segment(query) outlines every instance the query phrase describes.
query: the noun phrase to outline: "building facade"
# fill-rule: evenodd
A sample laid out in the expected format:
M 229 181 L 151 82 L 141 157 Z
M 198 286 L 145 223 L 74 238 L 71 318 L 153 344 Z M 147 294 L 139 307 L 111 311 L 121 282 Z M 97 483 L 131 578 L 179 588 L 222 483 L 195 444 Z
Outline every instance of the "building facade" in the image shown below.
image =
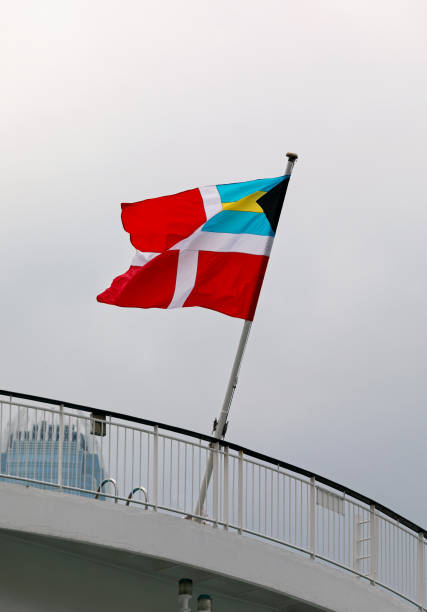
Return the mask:
M 103 480 L 104 474 L 101 456 L 91 436 L 85 431 L 79 430 L 77 424 L 65 424 L 63 428 L 62 462 L 62 476 L 60 472 L 60 427 L 58 423 L 49 423 L 45 420 L 37 423 L 21 425 L 16 424 L 11 426 L 1 452 L 1 472 L 10 476 L 16 476 L 24 480 L 15 480 L 11 478 L 1 480 L 25 484 L 25 479 L 32 480 L 31 485 L 45 489 L 50 488 L 48 482 L 57 485 L 61 476 L 61 481 L 65 492 L 93 497 L 94 495 L 83 491 L 96 491 Z

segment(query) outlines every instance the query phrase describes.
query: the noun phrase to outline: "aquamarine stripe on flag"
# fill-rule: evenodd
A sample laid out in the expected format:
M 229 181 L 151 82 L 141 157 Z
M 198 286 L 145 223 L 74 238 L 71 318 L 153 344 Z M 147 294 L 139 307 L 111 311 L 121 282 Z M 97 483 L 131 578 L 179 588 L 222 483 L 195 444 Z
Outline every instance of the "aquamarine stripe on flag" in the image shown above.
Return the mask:
M 228 203 L 235 202 L 255 192 L 260 191 L 267 192 L 279 183 L 284 180 L 284 176 L 267 179 L 259 179 L 245 182 L 217 185 L 217 187 L 222 203 Z
M 258 213 L 242 211 L 226 210 L 219 213 L 213 217 L 202 227 L 202 231 L 219 233 L 242 234 L 248 234 L 266 236 L 273 236 L 275 235 L 267 218 L 264 213 Z

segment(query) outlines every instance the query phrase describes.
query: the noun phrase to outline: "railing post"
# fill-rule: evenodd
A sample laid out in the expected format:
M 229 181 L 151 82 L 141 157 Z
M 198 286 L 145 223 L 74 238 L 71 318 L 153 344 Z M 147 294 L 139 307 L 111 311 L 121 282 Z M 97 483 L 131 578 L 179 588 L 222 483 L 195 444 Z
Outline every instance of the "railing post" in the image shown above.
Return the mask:
M 316 491 L 315 484 L 315 478 L 311 476 L 310 483 L 310 514 L 309 518 L 310 526 L 310 555 L 313 560 L 315 557 L 315 548 L 316 534 L 315 529 L 316 525 L 315 518 L 315 495 Z
M 154 510 L 157 511 L 158 507 L 158 426 L 155 424 L 154 429 L 153 462 L 153 498 Z
M 242 532 L 243 514 L 243 451 L 241 450 L 239 451 L 238 468 L 238 531 L 241 535 Z
M 58 483 L 59 491 L 62 491 L 63 477 L 63 454 L 64 424 L 63 419 L 64 421 L 64 409 L 63 404 L 60 404 L 59 413 L 59 434 L 58 457 Z
M 228 529 L 229 523 L 229 450 L 228 446 L 224 446 L 224 474 L 223 485 L 224 489 L 223 494 L 223 503 L 224 505 L 223 512 L 225 527 L 225 529 Z
M 218 443 L 213 446 L 212 450 L 213 456 L 213 514 L 214 526 L 217 527 L 218 525 L 218 463 L 219 447 Z
M 418 569 L 417 592 L 417 599 L 420 611 L 424 609 L 425 591 L 425 583 L 424 585 L 425 577 L 425 555 L 424 534 L 419 532 L 418 539 Z
M 354 514 L 353 510 L 353 530 L 352 537 L 353 535 L 352 545 L 353 557 L 352 562 L 352 566 L 355 571 L 359 571 L 359 567 L 358 556 L 359 551 L 360 529 L 359 513 Z
M 376 513 L 374 504 L 371 504 L 370 507 L 370 578 L 371 584 L 375 584 L 377 576 L 377 556 L 376 552 L 377 546 L 376 520 Z

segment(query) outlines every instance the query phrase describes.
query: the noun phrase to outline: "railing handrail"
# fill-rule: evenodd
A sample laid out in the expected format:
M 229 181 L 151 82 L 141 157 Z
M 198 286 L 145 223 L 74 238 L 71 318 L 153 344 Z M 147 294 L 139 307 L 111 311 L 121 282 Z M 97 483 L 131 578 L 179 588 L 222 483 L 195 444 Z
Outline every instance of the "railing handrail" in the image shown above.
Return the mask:
M 127 421 L 161 429 L 212 443 L 218 444 L 256 459 L 304 476 L 310 479 L 314 478 L 316 482 L 327 486 L 353 498 L 369 506 L 375 506 L 376 510 L 396 521 L 427 539 L 427 530 L 380 503 L 341 484 L 308 470 L 271 457 L 229 441 L 216 439 L 211 436 L 191 430 L 113 411 L 95 408 L 59 400 L 4 390 L 0 390 L 0 395 L 58 406 L 82 411 L 90 413 L 96 413 Z

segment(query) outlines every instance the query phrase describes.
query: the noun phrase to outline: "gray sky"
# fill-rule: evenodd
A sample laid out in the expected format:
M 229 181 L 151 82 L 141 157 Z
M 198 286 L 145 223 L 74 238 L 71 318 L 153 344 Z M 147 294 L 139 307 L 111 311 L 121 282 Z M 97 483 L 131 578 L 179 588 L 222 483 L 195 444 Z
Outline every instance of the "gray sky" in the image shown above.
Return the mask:
M 96 303 L 95 296 L 129 266 L 134 251 L 120 223 L 120 204 L 203 185 L 276 176 L 284 170 L 284 152 L 296 150 L 301 156 L 293 174 L 234 401 L 228 437 L 234 441 L 319 472 L 365 493 L 420 523 L 427 524 L 426 447 L 427 346 L 426 211 L 427 45 L 425 0 L 269 0 L 161 1 L 25 1 L 4 2 L 0 27 L 2 100 L 0 145 L 2 174 L 0 186 L 1 387 L 125 412 L 206 432 L 220 407 L 242 325 L 242 321 L 200 308 L 175 311 L 121 309 Z

